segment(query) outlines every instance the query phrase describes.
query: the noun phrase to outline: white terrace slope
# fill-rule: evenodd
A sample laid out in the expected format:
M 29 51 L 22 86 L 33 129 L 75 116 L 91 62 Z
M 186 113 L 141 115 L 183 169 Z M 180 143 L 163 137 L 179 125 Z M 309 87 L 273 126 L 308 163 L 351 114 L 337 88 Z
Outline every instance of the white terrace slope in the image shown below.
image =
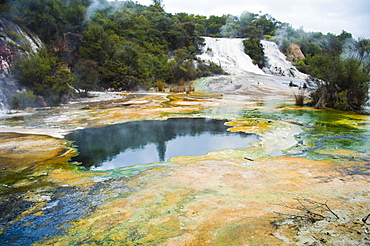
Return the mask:
M 276 44 L 269 41 L 263 41 L 261 42 L 264 48 L 265 56 L 267 57 L 268 67 L 261 70 L 258 66 L 253 64 L 252 60 L 248 55 L 244 53 L 243 39 L 239 38 L 218 38 L 204 37 L 205 41 L 204 53 L 198 56 L 201 59 L 205 61 L 211 61 L 219 65 L 227 72 L 231 75 L 259 74 L 261 75 L 266 74 L 281 75 L 287 77 L 292 77 L 302 79 L 304 79 L 308 76 L 300 72 L 288 61 L 283 53 L 281 53 Z

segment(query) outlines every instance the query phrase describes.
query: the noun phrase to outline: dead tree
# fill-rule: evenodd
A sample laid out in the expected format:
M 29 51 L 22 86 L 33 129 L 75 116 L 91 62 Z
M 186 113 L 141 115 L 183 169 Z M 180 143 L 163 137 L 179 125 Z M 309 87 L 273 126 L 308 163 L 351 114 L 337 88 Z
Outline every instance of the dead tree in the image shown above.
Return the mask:
M 327 213 L 331 214 L 332 215 L 337 219 L 339 219 L 339 216 L 328 206 L 327 202 L 323 203 L 304 198 L 295 198 L 294 200 L 298 202 L 299 206 L 290 206 L 283 202 L 280 204 L 276 204 L 278 205 L 289 208 L 293 210 L 297 210 L 302 212 L 305 214 L 288 214 L 275 211 L 274 212 L 274 213 L 290 217 L 290 218 L 294 218 L 303 219 L 313 223 L 317 221 L 323 220 L 327 218 Z

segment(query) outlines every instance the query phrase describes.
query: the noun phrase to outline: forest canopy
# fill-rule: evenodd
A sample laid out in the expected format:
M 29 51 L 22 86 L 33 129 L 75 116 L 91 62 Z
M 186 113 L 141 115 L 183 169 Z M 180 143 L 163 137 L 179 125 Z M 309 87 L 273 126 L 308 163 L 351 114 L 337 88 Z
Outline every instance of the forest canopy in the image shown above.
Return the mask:
M 261 39 L 271 40 L 277 43 L 282 51 L 286 52 L 291 43 L 298 44 L 306 58 L 296 64 L 300 70 L 313 76 L 312 82 L 319 81 L 318 87 L 326 86 L 324 91 L 330 90 L 333 97 L 323 99 L 319 94 L 312 96 L 317 107 L 339 107 L 345 109 L 358 109 L 367 99 L 370 65 L 370 50 L 369 39 L 354 40 L 350 33 L 343 31 L 340 35 L 306 32 L 302 29 L 293 29 L 290 24 L 278 21 L 268 14 L 259 15 L 245 11 L 240 16 L 226 15 L 209 17 L 185 13 L 170 14 L 164 11 L 162 1 L 154 0 L 150 6 L 144 6 L 132 1 L 80 0 L 5 0 L 0 3 L 0 16 L 12 21 L 40 37 L 45 45 L 42 51 L 18 62 L 15 75 L 21 85 L 28 87 L 37 95 L 48 97 L 47 86 L 56 91 L 58 96 L 48 99 L 49 104 L 58 104 L 63 96 L 72 87 L 81 92 L 86 92 L 97 89 L 134 90 L 140 88 L 148 88 L 161 83 L 176 85 L 204 76 L 223 73 L 222 69 L 216 64 L 203 62 L 196 57 L 203 49 L 203 36 L 218 37 L 233 37 L 244 38 L 245 50 L 252 55 L 254 60 L 260 67 L 264 66 L 263 48 L 260 43 Z M 30 64 L 34 64 L 39 73 L 32 71 Z M 355 97 L 358 102 L 349 102 Z M 31 81 L 30 76 L 36 76 Z

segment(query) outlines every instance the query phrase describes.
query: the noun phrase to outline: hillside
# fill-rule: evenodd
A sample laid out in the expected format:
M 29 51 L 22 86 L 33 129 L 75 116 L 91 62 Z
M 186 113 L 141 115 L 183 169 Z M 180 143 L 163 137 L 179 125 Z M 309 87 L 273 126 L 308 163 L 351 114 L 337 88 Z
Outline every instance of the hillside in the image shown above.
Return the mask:
M 292 28 L 289 24 L 278 21 L 268 14 L 254 14 L 246 11 L 240 16 L 203 16 L 185 13 L 170 14 L 165 12 L 161 1 L 153 1 L 152 5 L 146 6 L 130 1 L 106 1 L 92 2 L 81 0 L 5 0 L 0 5 L 0 16 L 10 21 L 33 37 L 39 37 L 44 45 L 38 52 L 17 58 L 16 67 L 11 74 L 18 84 L 29 91 L 27 102 L 22 101 L 25 95 L 17 95 L 18 101 L 15 107 L 21 109 L 30 106 L 53 106 L 69 100 L 73 97 L 87 95 L 89 91 L 105 90 L 126 91 L 146 90 L 161 85 L 176 87 L 199 78 L 225 74 L 221 66 L 230 74 L 267 74 L 299 78 L 305 78 L 305 73 L 319 79 L 312 81 L 328 81 L 331 88 L 325 88 L 333 97 L 320 100 L 324 94 L 318 94 L 315 100 L 320 101 L 320 107 L 335 107 L 341 104 L 345 108 L 359 109 L 367 99 L 367 83 L 370 79 L 370 39 L 354 40 L 351 34 L 344 31 L 339 35 L 306 32 Z M 20 33 L 16 31 L 3 35 L 16 37 L 11 42 L 24 51 L 31 51 L 26 47 L 29 41 Z M 290 46 L 301 54 L 301 58 L 294 61 L 296 68 L 286 60 L 285 54 L 291 55 Z M 345 105 L 349 98 L 356 94 L 354 105 Z M 8 57 L 3 55 L 1 64 L 6 64 Z M 351 87 L 354 76 L 357 84 L 356 88 Z M 354 71 L 348 63 L 352 63 L 359 71 Z M 2 45 L 6 45 L 9 40 L 3 38 Z M 204 38 L 211 37 L 219 39 Z
M 21 57 L 27 57 L 30 53 L 35 52 L 42 46 L 41 42 L 37 37 L 26 32 L 21 28 L 17 25 L 5 19 L 0 17 L 0 112 L 3 112 L 9 109 L 9 105 L 11 100 L 11 96 L 16 93 L 19 89 L 11 75 L 14 65 L 15 61 Z

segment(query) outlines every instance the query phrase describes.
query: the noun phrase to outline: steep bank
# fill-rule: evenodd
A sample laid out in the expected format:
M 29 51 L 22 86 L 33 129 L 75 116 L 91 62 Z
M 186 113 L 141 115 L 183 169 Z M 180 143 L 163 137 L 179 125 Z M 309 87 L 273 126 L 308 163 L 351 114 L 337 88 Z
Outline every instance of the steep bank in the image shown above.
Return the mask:
M 32 52 L 36 52 L 41 46 L 42 48 L 42 43 L 39 38 L 27 32 L 22 29 L 17 25 L 7 20 L 0 18 L 0 86 L 0 113 L 4 113 L 9 109 L 9 105 L 11 97 L 18 89 L 10 73 L 13 67 L 15 61 L 17 57 L 21 57 L 27 55 Z

